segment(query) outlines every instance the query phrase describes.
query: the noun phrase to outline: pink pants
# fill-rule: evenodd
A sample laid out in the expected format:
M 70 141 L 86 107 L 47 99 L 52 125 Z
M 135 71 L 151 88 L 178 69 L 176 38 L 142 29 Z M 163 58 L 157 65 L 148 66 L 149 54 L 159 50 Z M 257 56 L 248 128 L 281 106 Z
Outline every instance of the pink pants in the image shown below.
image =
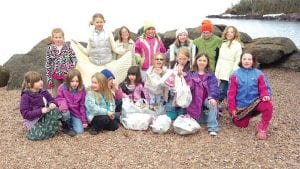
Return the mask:
M 257 128 L 258 131 L 265 131 L 265 133 L 268 129 L 269 123 L 272 117 L 273 110 L 273 106 L 271 101 L 266 101 L 268 102 L 263 102 L 259 103 L 257 107 L 256 106 L 256 111 L 260 112 L 262 114 L 261 119 L 261 120 L 258 125 Z M 249 115 L 251 116 L 247 116 L 243 119 L 239 120 L 236 119 L 238 118 L 233 118 L 233 122 L 237 127 L 244 128 L 248 127 L 250 119 L 255 116 L 253 116 Z

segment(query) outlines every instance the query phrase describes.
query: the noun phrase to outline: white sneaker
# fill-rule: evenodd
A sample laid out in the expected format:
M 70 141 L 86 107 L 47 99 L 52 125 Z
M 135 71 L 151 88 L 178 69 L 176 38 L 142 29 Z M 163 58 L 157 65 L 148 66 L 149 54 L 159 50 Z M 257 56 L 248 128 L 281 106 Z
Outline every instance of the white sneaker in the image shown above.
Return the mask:
M 210 130 L 209 135 L 213 136 L 217 136 L 217 132 L 213 131 L 211 131 Z

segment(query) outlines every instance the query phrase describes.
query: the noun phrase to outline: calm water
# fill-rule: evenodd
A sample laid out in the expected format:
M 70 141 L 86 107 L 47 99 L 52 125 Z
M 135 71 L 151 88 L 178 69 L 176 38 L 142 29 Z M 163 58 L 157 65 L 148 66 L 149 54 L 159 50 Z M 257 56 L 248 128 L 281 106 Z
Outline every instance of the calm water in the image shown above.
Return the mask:
M 291 39 L 299 49 L 300 47 L 300 22 L 277 21 L 273 20 L 272 21 L 268 20 L 249 20 L 229 19 L 212 19 L 213 23 L 218 24 L 224 24 L 228 26 L 231 25 L 236 26 L 239 31 L 248 33 L 252 38 L 265 37 L 287 37 Z

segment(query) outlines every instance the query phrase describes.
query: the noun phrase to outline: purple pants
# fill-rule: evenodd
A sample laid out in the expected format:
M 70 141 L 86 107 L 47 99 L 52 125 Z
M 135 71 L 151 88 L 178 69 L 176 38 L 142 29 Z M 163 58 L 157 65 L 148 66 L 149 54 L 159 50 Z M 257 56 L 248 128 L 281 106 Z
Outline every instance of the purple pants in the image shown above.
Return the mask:
M 257 128 L 258 131 L 262 131 L 267 132 L 270 120 L 271 120 L 273 111 L 273 106 L 271 101 L 266 101 L 268 102 L 260 102 L 256 108 L 256 111 L 260 112 L 262 114 L 261 119 L 261 120 L 258 125 Z M 233 122 L 237 127 L 244 128 L 248 127 L 250 119 L 255 116 L 253 116 L 250 115 L 240 120 L 237 120 L 237 118 L 233 118 Z

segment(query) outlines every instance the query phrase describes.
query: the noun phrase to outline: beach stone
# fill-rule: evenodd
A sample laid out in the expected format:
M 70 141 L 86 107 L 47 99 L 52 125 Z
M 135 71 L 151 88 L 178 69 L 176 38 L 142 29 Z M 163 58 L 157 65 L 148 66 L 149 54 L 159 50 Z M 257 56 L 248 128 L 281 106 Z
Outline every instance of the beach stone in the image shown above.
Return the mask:
M 2 66 L 0 64 L 0 87 L 5 87 L 8 83 L 10 75 L 9 71 Z
M 299 51 L 295 53 L 293 53 L 293 54 L 289 56 L 280 63 L 277 65 L 280 67 L 288 69 L 294 70 L 298 72 L 300 72 L 300 51 Z
M 251 52 L 251 53 L 257 57 L 259 63 L 263 65 L 269 65 L 274 63 L 282 59 L 297 51 L 298 50 L 296 46 L 292 40 L 288 38 L 282 37 L 266 37 L 262 38 L 259 38 L 255 39 L 250 43 L 245 44 L 245 48 Z
M 10 73 L 10 79 L 7 86 L 8 89 L 14 89 L 19 88 L 21 87 L 24 75 L 27 71 L 36 71 L 42 74 L 44 81 L 46 78 L 45 64 L 46 58 L 46 53 L 47 47 L 50 43 L 50 37 L 47 37 L 41 41 L 28 52 L 29 53 L 23 54 L 16 54 L 11 57 L 4 65 L 4 66 Z

